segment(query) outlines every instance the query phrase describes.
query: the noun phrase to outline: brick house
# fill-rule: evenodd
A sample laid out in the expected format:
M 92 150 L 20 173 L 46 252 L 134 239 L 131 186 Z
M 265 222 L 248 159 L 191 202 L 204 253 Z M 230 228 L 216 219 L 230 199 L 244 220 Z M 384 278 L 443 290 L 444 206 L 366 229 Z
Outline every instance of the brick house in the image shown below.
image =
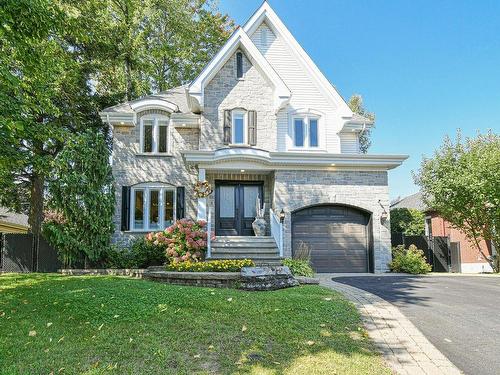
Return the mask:
M 416 193 L 391 204 L 391 209 L 402 208 L 413 208 L 425 212 L 425 236 L 440 236 L 449 238 L 450 243 L 454 242 L 459 244 L 460 273 L 472 273 L 491 272 L 493 271 L 485 256 L 491 256 L 494 252 L 491 241 L 480 241 L 481 252 L 479 252 L 476 246 L 467 239 L 464 233 L 457 229 L 451 227 L 451 225 L 436 212 L 427 208 L 423 202 L 421 193 Z
M 318 272 L 385 272 L 391 257 L 388 220 L 389 198 L 387 171 L 400 165 L 408 157 L 404 155 L 368 155 L 359 152 L 359 134 L 373 126 L 373 122 L 352 112 L 344 100 L 317 67 L 265 1 L 245 24 L 237 29 L 195 80 L 189 84 L 107 108 L 101 112 L 101 118 L 113 127 L 113 169 L 117 194 L 114 241 L 123 242 L 147 232 L 160 230 L 182 217 L 206 219 L 217 238 L 209 245 L 208 258 L 249 257 L 264 263 L 279 262 L 282 257 L 291 257 L 300 245 L 311 249 L 312 263 Z M 267 228 L 263 236 L 256 237 L 252 225 L 255 218 L 257 197 L 265 204 Z M 208 198 L 195 198 L 194 187 L 197 181 L 209 181 L 214 191 Z

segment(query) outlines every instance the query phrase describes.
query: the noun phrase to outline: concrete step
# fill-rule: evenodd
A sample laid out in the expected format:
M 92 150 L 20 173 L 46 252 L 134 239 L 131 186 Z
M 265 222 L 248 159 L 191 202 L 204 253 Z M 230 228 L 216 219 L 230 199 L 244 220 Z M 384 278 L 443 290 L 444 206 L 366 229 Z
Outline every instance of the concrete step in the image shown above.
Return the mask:
M 257 254 L 255 255 L 264 254 L 271 254 L 275 255 L 278 253 L 278 249 L 275 245 L 274 247 L 264 248 L 240 248 L 242 247 L 234 248 L 225 248 L 212 247 L 212 254 Z
M 275 252 L 276 253 L 258 254 L 254 253 L 250 254 L 240 253 L 212 253 L 212 258 L 225 259 L 268 259 L 272 260 L 276 259 L 280 259 L 279 255 Z

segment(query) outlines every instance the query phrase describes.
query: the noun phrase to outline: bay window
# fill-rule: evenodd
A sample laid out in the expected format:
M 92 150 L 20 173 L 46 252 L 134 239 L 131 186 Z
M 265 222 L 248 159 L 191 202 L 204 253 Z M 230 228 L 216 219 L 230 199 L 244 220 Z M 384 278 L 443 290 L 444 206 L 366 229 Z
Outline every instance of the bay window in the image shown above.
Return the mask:
M 152 115 L 141 118 L 140 127 L 140 143 L 141 153 L 149 153 L 156 154 L 169 153 L 169 121 L 168 117 L 159 115 Z
M 131 217 L 131 230 L 140 231 L 162 230 L 174 223 L 175 213 L 175 188 L 170 186 L 142 184 L 131 188 L 131 202 L 130 206 L 133 210 Z

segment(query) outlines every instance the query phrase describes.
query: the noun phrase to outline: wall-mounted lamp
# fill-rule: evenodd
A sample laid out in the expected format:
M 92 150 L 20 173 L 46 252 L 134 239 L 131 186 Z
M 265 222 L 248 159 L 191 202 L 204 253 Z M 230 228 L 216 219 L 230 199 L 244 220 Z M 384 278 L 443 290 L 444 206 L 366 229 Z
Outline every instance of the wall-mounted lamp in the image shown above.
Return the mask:
M 285 213 L 283 209 L 282 208 L 279 215 L 280 223 L 284 223 L 285 217 Z
M 382 206 L 381 200 L 378 200 L 379 205 L 382 207 L 383 211 L 380 217 L 381 224 L 383 224 L 387 221 L 388 217 L 388 213 L 383 205 Z

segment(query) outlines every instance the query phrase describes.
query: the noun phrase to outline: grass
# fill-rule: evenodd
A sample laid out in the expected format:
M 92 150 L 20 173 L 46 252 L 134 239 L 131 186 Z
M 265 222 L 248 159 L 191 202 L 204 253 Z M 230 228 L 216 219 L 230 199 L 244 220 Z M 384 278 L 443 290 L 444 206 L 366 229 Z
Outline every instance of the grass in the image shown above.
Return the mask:
M 8 274 L 0 276 L 0 373 L 5 374 L 208 374 L 389 374 L 380 357 L 372 351 L 372 347 L 361 325 L 357 310 L 337 293 L 317 286 L 306 286 L 271 292 L 248 292 L 229 289 L 216 289 L 176 286 L 134 279 L 107 276 L 83 277 L 40 274 L 23 275 Z

